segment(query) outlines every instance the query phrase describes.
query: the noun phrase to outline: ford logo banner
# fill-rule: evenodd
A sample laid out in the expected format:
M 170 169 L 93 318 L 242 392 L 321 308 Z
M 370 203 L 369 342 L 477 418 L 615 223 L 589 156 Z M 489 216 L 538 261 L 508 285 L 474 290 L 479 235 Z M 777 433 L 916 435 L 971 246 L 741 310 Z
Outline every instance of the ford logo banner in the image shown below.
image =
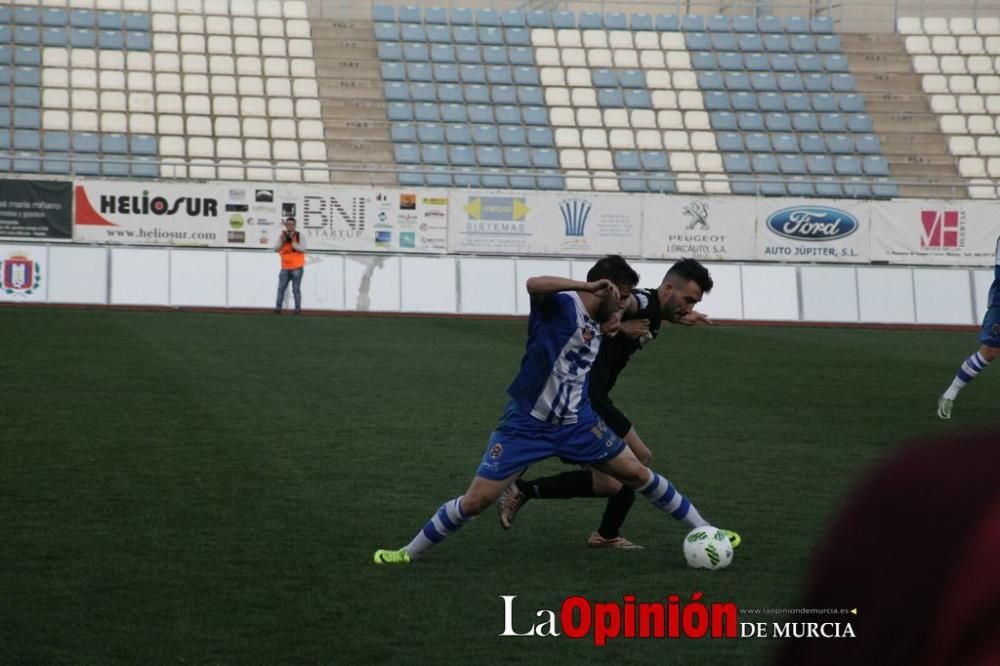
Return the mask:
M 851 235 L 859 228 L 859 221 L 849 213 L 838 209 L 815 206 L 797 206 L 779 210 L 769 216 L 766 223 L 771 231 L 785 238 L 801 241 L 825 241 L 841 239 Z

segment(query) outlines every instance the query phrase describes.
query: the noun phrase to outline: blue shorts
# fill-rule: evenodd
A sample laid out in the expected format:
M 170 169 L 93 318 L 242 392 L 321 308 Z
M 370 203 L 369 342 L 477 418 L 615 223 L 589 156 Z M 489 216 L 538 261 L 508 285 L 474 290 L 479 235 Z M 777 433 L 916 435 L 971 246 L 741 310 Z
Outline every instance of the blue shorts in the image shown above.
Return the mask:
M 1000 348 L 1000 307 L 990 307 L 987 312 L 984 318 L 979 338 L 981 344 L 989 347 Z
M 529 466 L 546 458 L 557 456 L 567 462 L 578 464 L 594 464 L 606 461 L 618 455 L 625 447 L 624 442 L 607 427 L 601 419 L 595 416 L 570 425 L 556 425 L 543 422 L 523 412 L 511 401 L 506 407 L 496 428 L 492 433 L 476 475 L 493 480 L 501 480 L 520 473 Z

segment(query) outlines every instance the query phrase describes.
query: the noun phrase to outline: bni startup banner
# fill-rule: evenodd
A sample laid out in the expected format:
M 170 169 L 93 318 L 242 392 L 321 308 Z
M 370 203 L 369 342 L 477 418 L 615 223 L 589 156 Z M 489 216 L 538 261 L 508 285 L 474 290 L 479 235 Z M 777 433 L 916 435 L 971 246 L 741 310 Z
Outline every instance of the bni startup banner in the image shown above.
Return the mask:
M 995 247 L 1000 231 L 1000 201 L 911 199 L 913 200 L 872 201 L 872 260 L 892 263 L 961 266 L 994 266 Z
M 586 256 L 612 254 L 635 256 L 640 254 L 642 210 L 639 196 L 594 195 L 588 192 L 545 192 L 498 190 L 453 191 L 449 209 L 449 231 L 448 248 L 451 252 L 462 253 Z
M 700 260 L 751 260 L 755 258 L 754 234 L 755 230 L 756 200 L 751 197 L 704 197 L 647 195 L 642 197 L 642 256 L 652 259 L 669 259 L 692 258 Z
M 761 198 L 757 200 L 756 214 L 757 226 L 755 237 L 755 259 L 762 261 L 864 263 L 870 263 L 870 204 L 865 201 L 838 199 Z
M 448 195 L 444 190 L 410 190 L 336 187 L 298 184 L 196 183 L 132 183 L 125 181 L 82 181 L 75 184 L 74 239 L 93 242 L 186 246 L 270 248 L 281 233 L 283 219 L 294 217 L 311 250 L 410 252 L 442 253 L 446 250 Z

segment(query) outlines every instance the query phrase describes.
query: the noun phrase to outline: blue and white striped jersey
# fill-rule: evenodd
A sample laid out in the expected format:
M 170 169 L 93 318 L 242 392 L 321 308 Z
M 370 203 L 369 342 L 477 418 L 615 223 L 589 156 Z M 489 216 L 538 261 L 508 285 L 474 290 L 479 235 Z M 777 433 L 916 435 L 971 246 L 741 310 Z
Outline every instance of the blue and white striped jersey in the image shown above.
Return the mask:
M 581 419 L 593 418 L 588 392 L 589 372 L 599 350 L 602 336 L 599 324 L 590 317 L 576 292 L 570 291 L 532 298 L 529 320 L 529 335 L 520 370 L 507 391 L 521 411 L 539 420 L 558 425 L 577 423 Z
M 1000 238 L 998 238 L 996 249 L 996 254 L 994 274 L 994 279 L 989 292 L 988 307 L 1000 307 Z

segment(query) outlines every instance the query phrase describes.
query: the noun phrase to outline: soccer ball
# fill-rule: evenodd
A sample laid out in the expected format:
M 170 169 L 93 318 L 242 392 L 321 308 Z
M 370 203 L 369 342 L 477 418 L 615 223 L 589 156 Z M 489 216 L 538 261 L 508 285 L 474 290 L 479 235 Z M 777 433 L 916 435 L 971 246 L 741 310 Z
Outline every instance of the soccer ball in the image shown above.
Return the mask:
M 723 530 L 710 526 L 703 526 L 691 530 L 685 538 L 683 545 L 684 554 L 689 567 L 715 570 L 727 567 L 733 561 L 733 549 L 728 537 Z

